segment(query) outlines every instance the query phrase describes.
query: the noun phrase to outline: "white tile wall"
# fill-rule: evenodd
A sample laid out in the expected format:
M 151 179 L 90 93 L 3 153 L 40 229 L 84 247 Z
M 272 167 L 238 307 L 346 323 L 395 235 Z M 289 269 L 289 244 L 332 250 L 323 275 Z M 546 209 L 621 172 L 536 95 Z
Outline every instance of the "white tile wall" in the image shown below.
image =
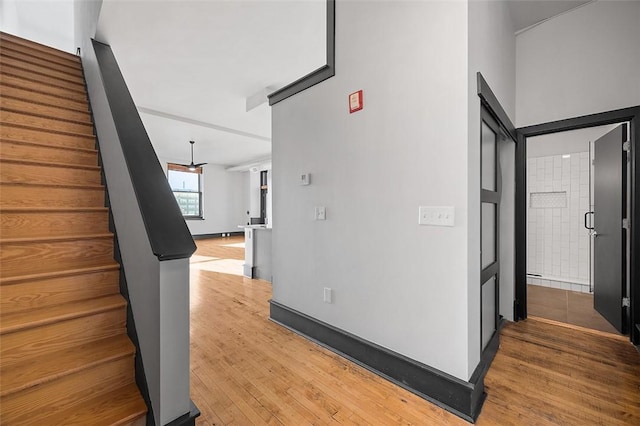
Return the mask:
M 590 175 L 589 152 L 571 153 L 569 159 L 560 155 L 532 158 L 528 159 L 527 172 L 528 193 L 527 200 L 531 201 L 531 193 L 566 192 L 567 207 L 528 208 L 528 223 L 527 273 L 541 275 L 544 279 L 529 278 L 530 283 L 550 287 L 589 292 L 590 244 L 589 232 L 584 226 L 584 213 L 590 210 Z

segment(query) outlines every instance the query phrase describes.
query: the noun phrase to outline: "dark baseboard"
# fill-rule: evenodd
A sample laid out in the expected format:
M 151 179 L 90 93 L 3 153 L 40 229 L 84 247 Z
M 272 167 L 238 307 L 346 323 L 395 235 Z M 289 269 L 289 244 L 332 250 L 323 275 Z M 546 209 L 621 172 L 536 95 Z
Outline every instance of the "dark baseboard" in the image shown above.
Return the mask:
M 465 381 L 365 340 L 287 307 L 272 300 L 270 304 L 270 316 L 271 320 L 307 338 L 383 377 L 419 396 L 470 422 L 476 421 L 486 396 L 484 392 L 484 377 L 490 363 L 489 355 L 493 350 L 493 357 L 499 344 L 499 333 L 495 333 L 494 337 L 483 353 L 483 361 L 474 373 L 470 382 Z
M 222 238 L 222 233 L 212 233 L 210 234 L 191 235 L 194 240 L 204 239 L 217 238 Z M 242 236 L 244 235 L 244 231 L 235 231 L 233 232 L 226 232 L 225 234 L 228 236 Z
M 199 410 L 192 400 L 190 402 L 190 411 L 184 415 L 174 420 L 166 425 L 164 426 L 195 426 L 195 419 L 201 415 Z

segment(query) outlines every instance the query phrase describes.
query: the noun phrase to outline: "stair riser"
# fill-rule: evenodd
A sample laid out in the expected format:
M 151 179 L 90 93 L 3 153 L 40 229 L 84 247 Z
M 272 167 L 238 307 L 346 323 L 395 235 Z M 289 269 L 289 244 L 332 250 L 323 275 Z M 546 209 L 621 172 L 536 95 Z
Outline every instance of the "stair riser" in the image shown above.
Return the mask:
M 2 277 L 8 277 L 42 273 L 87 267 L 113 262 L 113 238 L 97 238 L 95 239 L 85 239 L 69 241 L 51 242 L 5 243 L 1 245 L 0 259 L 2 266 Z
M 8 74 L 0 73 L 0 81 L 6 85 L 12 86 L 20 88 L 44 93 L 50 95 L 71 99 L 82 102 L 86 102 L 87 100 L 86 93 L 83 93 L 44 83 L 30 80 L 18 77 Z
M 15 207 L 60 207 L 64 208 L 83 207 L 102 207 L 105 203 L 105 194 L 103 189 L 88 189 L 78 188 L 25 186 L 21 185 L 3 184 L 0 194 L 0 207 L 8 208 Z
M 31 102 L 55 107 L 56 109 L 63 108 L 67 108 L 85 114 L 89 114 L 88 106 L 86 101 L 75 101 L 73 100 L 45 94 L 2 84 L 0 87 L 0 91 L 3 95 L 3 103 L 8 102 L 9 98 L 19 99 L 25 102 Z
M 0 286 L 0 309 L 5 314 L 40 308 L 44 308 L 60 304 L 100 297 L 119 293 L 119 270 L 105 271 L 44 280 L 32 281 Z
M 126 357 L 88 370 L 63 377 L 53 382 L 4 397 L 1 401 L 2 407 L 2 419 L 6 424 L 27 425 L 40 425 L 47 424 L 46 418 L 53 413 L 69 408 L 78 403 L 108 392 L 114 391 L 133 382 L 134 378 L 134 362 L 133 357 Z M 39 409 L 33 410 L 34 406 Z
M 2 69 L 2 73 L 5 75 L 10 75 L 25 79 L 42 83 L 48 85 L 54 86 L 76 92 L 81 94 L 84 90 L 84 84 L 71 82 L 54 77 L 12 66 L 3 64 Z
M 30 101 L 25 101 L 8 97 L 6 93 L 3 93 L 2 104 L 2 108 L 13 112 L 46 117 L 53 119 L 72 121 L 82 123 L 91 123 L 91 117 L 88 111 L 83 112 L 50 106 L 37 104 Z
M 0 112 L 0 118 L 1 122 L 22 126 L 35 127 L 43 130 L 67 132 L 89 135 L 93 135 L 93 126 L 90 122 L 82 123 L 69 122 L 60 120 L 13 112 L 2 110 Z
M 98 157 L 97 152 L 67 149 L 52 148 L 36 145 L 0 142 L 0 158 L 10 160 L 28 160 L 46 162 L 69 164 L 92 166 L 98 166 Z
M 80 136 L 57 133 L 52 133 L 40 130 L 23 128 L 5 124 L 0 126 L 0 141 L 5 140 L 12 140 L 44 144 L 53 147 L 63 147 L 87 149 L 95 149 L 96 145 L 94 136 Z M 3 142 L 2 147 L 3 151 L 7 143 Z
M 0 39 L 3 46 L 7 46 L 14 50 L 33 56 L 53 62 L 59 63 L 70 67 L 81 68 L 80 58 L 76 56 L 62 52 L 43 46 L 35 45 L 27 41 L 5 34 L 0 34 Z
M 21 183 L 62 184 L 97 185 L 101 185 L 101 177 L 100 170 L 94 169 L 83 169 L 59 167 L 53 167 L 37 165 L 6 162 L 0 162 L 0 182 Z
M 78 235 L 96 233 L 105 233 L 109 232 L 108 225 L 108 212 L 104 211 L 98 212 L 22 212 L 18 213 L 12 212 L 3 212 L 0 216 L 0 233 L 3 238 L 20 238 L 50 236 Z
M 26 357 L 33 357 L 54 351 L 66 349 L 100 339 L 112 337 L 126 332 L 125 322 L 126 318 L 126 307 L 84 317 L 63 321 L 26 330 L 6 334 L 2 336 L 2 344 L 1 353 L 3 366 L 8 366 Z
M 79 86 L 84 86 L 84 80 L 81 72 L 75 75 L 71 75 L 67 73 L 58 71 L 49 67 L 43 66 L 37 64 L 25 62 L 19 59 L 15 59 L 9 56 L 5 55 L 3 50 L 1 58 L 3 67 L 10 67 L 16 70 L 23 70 L 32 73 L 42 74 L 50 78 L 54 78 L 66 83 L 72 83 Z
M 18 49 L 16 49 L 16 45 L 11 43 L 5 44 L 3 42 L 2 51 L 2 55 L 15 60 L 21 61 L 26 65 L 35 65 L 66 74 L 72 77 L 78 77 L 82 78 L 83 74 L 81 68 L 78 66 L 69 66 L 61 64 L 44 59 L 22 52 Z

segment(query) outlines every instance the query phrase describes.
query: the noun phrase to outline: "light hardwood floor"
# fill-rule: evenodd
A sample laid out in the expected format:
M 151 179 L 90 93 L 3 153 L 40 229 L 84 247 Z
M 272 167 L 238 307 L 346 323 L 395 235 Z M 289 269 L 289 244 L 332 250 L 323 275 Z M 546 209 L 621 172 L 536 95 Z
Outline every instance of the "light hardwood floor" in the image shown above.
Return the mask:
M 303 425 L 308 424 L 393 425 L 465 425 L 465 421 L 268 320 L 271 286 L 267 282 L 242 278 L 232 266 L 226 270 L 230 273 L 213 272 L 205 269 L 222 270 L 226 268 L 202 268 L 202 264 L 217 261 L 207 259 L 243 259 L 243 249 L 223 246 L 243 241 L 239 237 L 199 241 L 196 260 L 201 265 L 191 271 L 191 397 L 202 412 L 197 425 Z M 506 325 L 502 333 L 501 347 L 485 380 L 487 399 L 477 425 L 607 425 L 640 424 L 640 354 L 624 339 L 581 332 L 538 321 L 528 321 Z

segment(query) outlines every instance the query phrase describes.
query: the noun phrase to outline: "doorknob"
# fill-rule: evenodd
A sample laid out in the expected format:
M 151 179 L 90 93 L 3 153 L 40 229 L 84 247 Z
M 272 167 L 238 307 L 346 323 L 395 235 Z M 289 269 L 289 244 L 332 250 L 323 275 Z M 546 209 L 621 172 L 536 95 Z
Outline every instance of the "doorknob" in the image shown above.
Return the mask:
M 594 237 L 597 237 L 598 235 L 597 231 L 593 230 L 594 231 L 591 231 L 590 235 Z

